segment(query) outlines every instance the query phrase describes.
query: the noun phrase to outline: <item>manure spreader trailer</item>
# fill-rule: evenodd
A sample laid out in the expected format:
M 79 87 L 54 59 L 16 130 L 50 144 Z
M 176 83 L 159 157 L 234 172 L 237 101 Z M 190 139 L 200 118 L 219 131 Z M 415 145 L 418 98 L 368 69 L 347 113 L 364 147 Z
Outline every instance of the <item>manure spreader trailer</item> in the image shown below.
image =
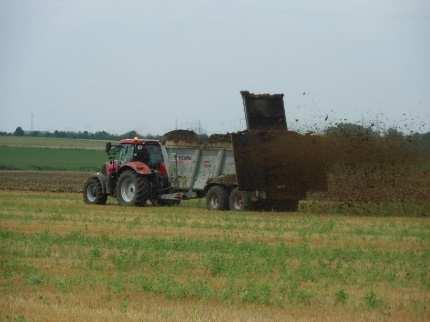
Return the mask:
M 85 202 L 91 204 L 105 204 L 108 196 L 116 197 L 121 205 L 142 206 L 149 204 L 164 205 L 177 205 L 183 200 L 205 197 L 208 210 L 238 210 L 267 209 L 291 211 L 297 210 L 299 200 L 305 198 L 307 192 L 327 190 L 327 178 L 323 156 L 324 152 L 323 143 L 320 137 L 309 135 L 302 135 L 287 129 L 283 99 L 283 94 L 252 94 L 248 92 L 241 92 L 244 104 L 247 126 L 247 130 L 226 135 L 211 136 L 207 142 L 200 142 L 197 136 L 191 131 L 178 130 L 167 133 L 161 141 L 135 138 L 122 140 L 117 144 L 107 144 L 106 149 L 109 159 L 99 172 L 89 178 L 84 187 L 83 197 Z

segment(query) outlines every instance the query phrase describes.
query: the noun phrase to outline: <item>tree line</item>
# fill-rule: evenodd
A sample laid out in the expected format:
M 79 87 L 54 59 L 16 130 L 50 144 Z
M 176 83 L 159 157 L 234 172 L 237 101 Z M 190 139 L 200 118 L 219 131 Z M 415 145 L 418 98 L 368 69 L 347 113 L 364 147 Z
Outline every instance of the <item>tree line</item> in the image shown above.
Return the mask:
M 381 137 L 397 140 L 403 142 L 407 146 L 412 147 L 425 152 L 430 152 L 430 132 L 423 133 L 413 132 L 406 134 L 395 128 L 389 128 L 383 131 L 375 129 L 373 125 L 367 126 L 351 123 L 339 123 L 335 125 L 328 127 L 324 132 L 325 135 L 330 136 L 353 137 L 383 138 Z
M 430 132 L 422 133 L 416 133 L 406 134 L 395 128 L 390 128 L 384 131 L 377 130 L 372 126 L 364 126 L 353 123 L 339 123 L 329 127 L 324 131 L 324 135 L 331 136 L 357 136 L 380 137 L 386 137 L 395 138 L 399 140 L 403 140 L 424 151 L 430 152 Z M 0 132 L 0 136 L 18 136 L 41 137 L 65 138 L 82 139 L 107 140 L 120 140 L 125 138 L 142 137 L 150 139 L 161 139 L 163 135 L 149 134 L 143 135 L 133 130 L 122 134 L 113 134 L 106 131 L 98 131 L 94 132 L 84 131 L 64 131 L 60 130 L 50 131 L 25 131 L 22 127 L 18 126 L 14 132 Z M 205 133 L 198 136 L 204 141 L 209 137 Z
M 25 131 L 22 127 L 18 126 L 14 132 L 0 132 L 0 136 L 16 136 L 39 137 L 66 138 L 77 139 L 83 139 L 106 140 L 120 140 L 126 138 L 140 137 L 144 137 L 150 139 L 158 139 L 162 136 L 152 134 L 142 135 L 137 132 L 133 130 L 122 134 L 113 134 L 106 131 L 98 131 L 94 132 L 84 131 L 64 131 L 60 130 L 50 131 Z

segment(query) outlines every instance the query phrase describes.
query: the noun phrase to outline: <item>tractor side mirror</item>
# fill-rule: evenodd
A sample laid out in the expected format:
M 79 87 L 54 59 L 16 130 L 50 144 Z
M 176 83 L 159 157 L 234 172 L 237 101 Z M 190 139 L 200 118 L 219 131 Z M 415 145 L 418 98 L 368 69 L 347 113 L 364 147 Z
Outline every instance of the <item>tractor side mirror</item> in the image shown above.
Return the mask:
M 108 155 L 110 151 L 112 147 L 112 146 L 111 142 L 108 142 L 107 144 L 106 142 L 105 151 Z

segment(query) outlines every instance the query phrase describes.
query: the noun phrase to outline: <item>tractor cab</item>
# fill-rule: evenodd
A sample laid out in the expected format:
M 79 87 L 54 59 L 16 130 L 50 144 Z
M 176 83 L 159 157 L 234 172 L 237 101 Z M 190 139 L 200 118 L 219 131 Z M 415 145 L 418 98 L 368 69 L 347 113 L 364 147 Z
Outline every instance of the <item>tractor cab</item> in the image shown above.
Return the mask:
M 106 150 L 109 160 L 106 164 L 103 172 L 109 176 L 117 174 L 124 167 L 130 167 L 138 172 L 145 172 L 141 174 L 147 174 L 154 171 L 158 172 L 163 176 L 167 176 L 162 149 L 159 142 L 155 140 L 147 140 L 135 138 L 133 139 L 124 139 L 119 142 L 119 144 L 112 145 L 110 142 L 106 144 Z

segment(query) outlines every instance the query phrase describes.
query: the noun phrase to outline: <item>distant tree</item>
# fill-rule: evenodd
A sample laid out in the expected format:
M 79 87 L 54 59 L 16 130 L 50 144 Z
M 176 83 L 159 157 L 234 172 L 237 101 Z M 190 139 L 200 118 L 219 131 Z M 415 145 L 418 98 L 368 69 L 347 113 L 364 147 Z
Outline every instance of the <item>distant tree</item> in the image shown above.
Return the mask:
M 365 127 L 361 125 L 352 123 L 339 123 L 334 126 L 328 127 L 325 131 L 326 135 L 331 136 L 344 136 L 348 137 L 355 136 L 370 136 L 375 137 L 373 136 L 378 136 L 378 132 L 375 132 L 372 127 L 372 126 Z
M 385 133 L 385 137 L 389 138 L 398 139 L 402 139 L 404 138 L 404 134 L 402 132 L 395 128 L 389 128 Z
M 21 128 L 23 127 L 18 126 L 14 132 L 14 135 L 17 136 L 24 136 L 24 134 L 25 134 L 23 129 Z
M 414 133 L 406 137 L 406 140 L 410 143 L 417 147 L 419 150 L 427 153 L 430 152 L 430 132 L 429 132 L 421 134 L 422 133 Z
M 83 131 L 85 132 L 79 132 L 77 136 L 80 138 L 87 139 L 88 139 L 92 136 L 91 135 L 88 131 Z
M 53 136 L 59 138 L 66 138 L 67 136 L 67 132 L 63 131 L 60 131 L 56 130 L 55 129 L 54 134 Z
M 105 140 L 114 139 L 114 136 L 105 131 L 97 131 L 99 132 L 95 132 L 93 136 L 94 139 L 100 139 Z
M 133 138 L 135 137 L 153 139 L 160 139 L 161 137 L 160 135 L 156 135 L 150 134 L 142 135 L 133 130 L 128 132 L 121 135 L 112 134 L 108 132 L 104 131 L 91 132 L 87 131 L 66 131 L 56 130 L 52 132 L 46 131 L 30 131 L 23 134 L 23 135 L 30 136 L 49 137 L 64 138 L 85 139 L 108 140 L 119 140 L 125 138 Z M 18 135 L 14 133 L 0 132 L 0 135 Z
M 139 137 L 141 138 L 142 136 L 134 130 L 127 132 L 121 135 L 120 138 L 130 138 Z

